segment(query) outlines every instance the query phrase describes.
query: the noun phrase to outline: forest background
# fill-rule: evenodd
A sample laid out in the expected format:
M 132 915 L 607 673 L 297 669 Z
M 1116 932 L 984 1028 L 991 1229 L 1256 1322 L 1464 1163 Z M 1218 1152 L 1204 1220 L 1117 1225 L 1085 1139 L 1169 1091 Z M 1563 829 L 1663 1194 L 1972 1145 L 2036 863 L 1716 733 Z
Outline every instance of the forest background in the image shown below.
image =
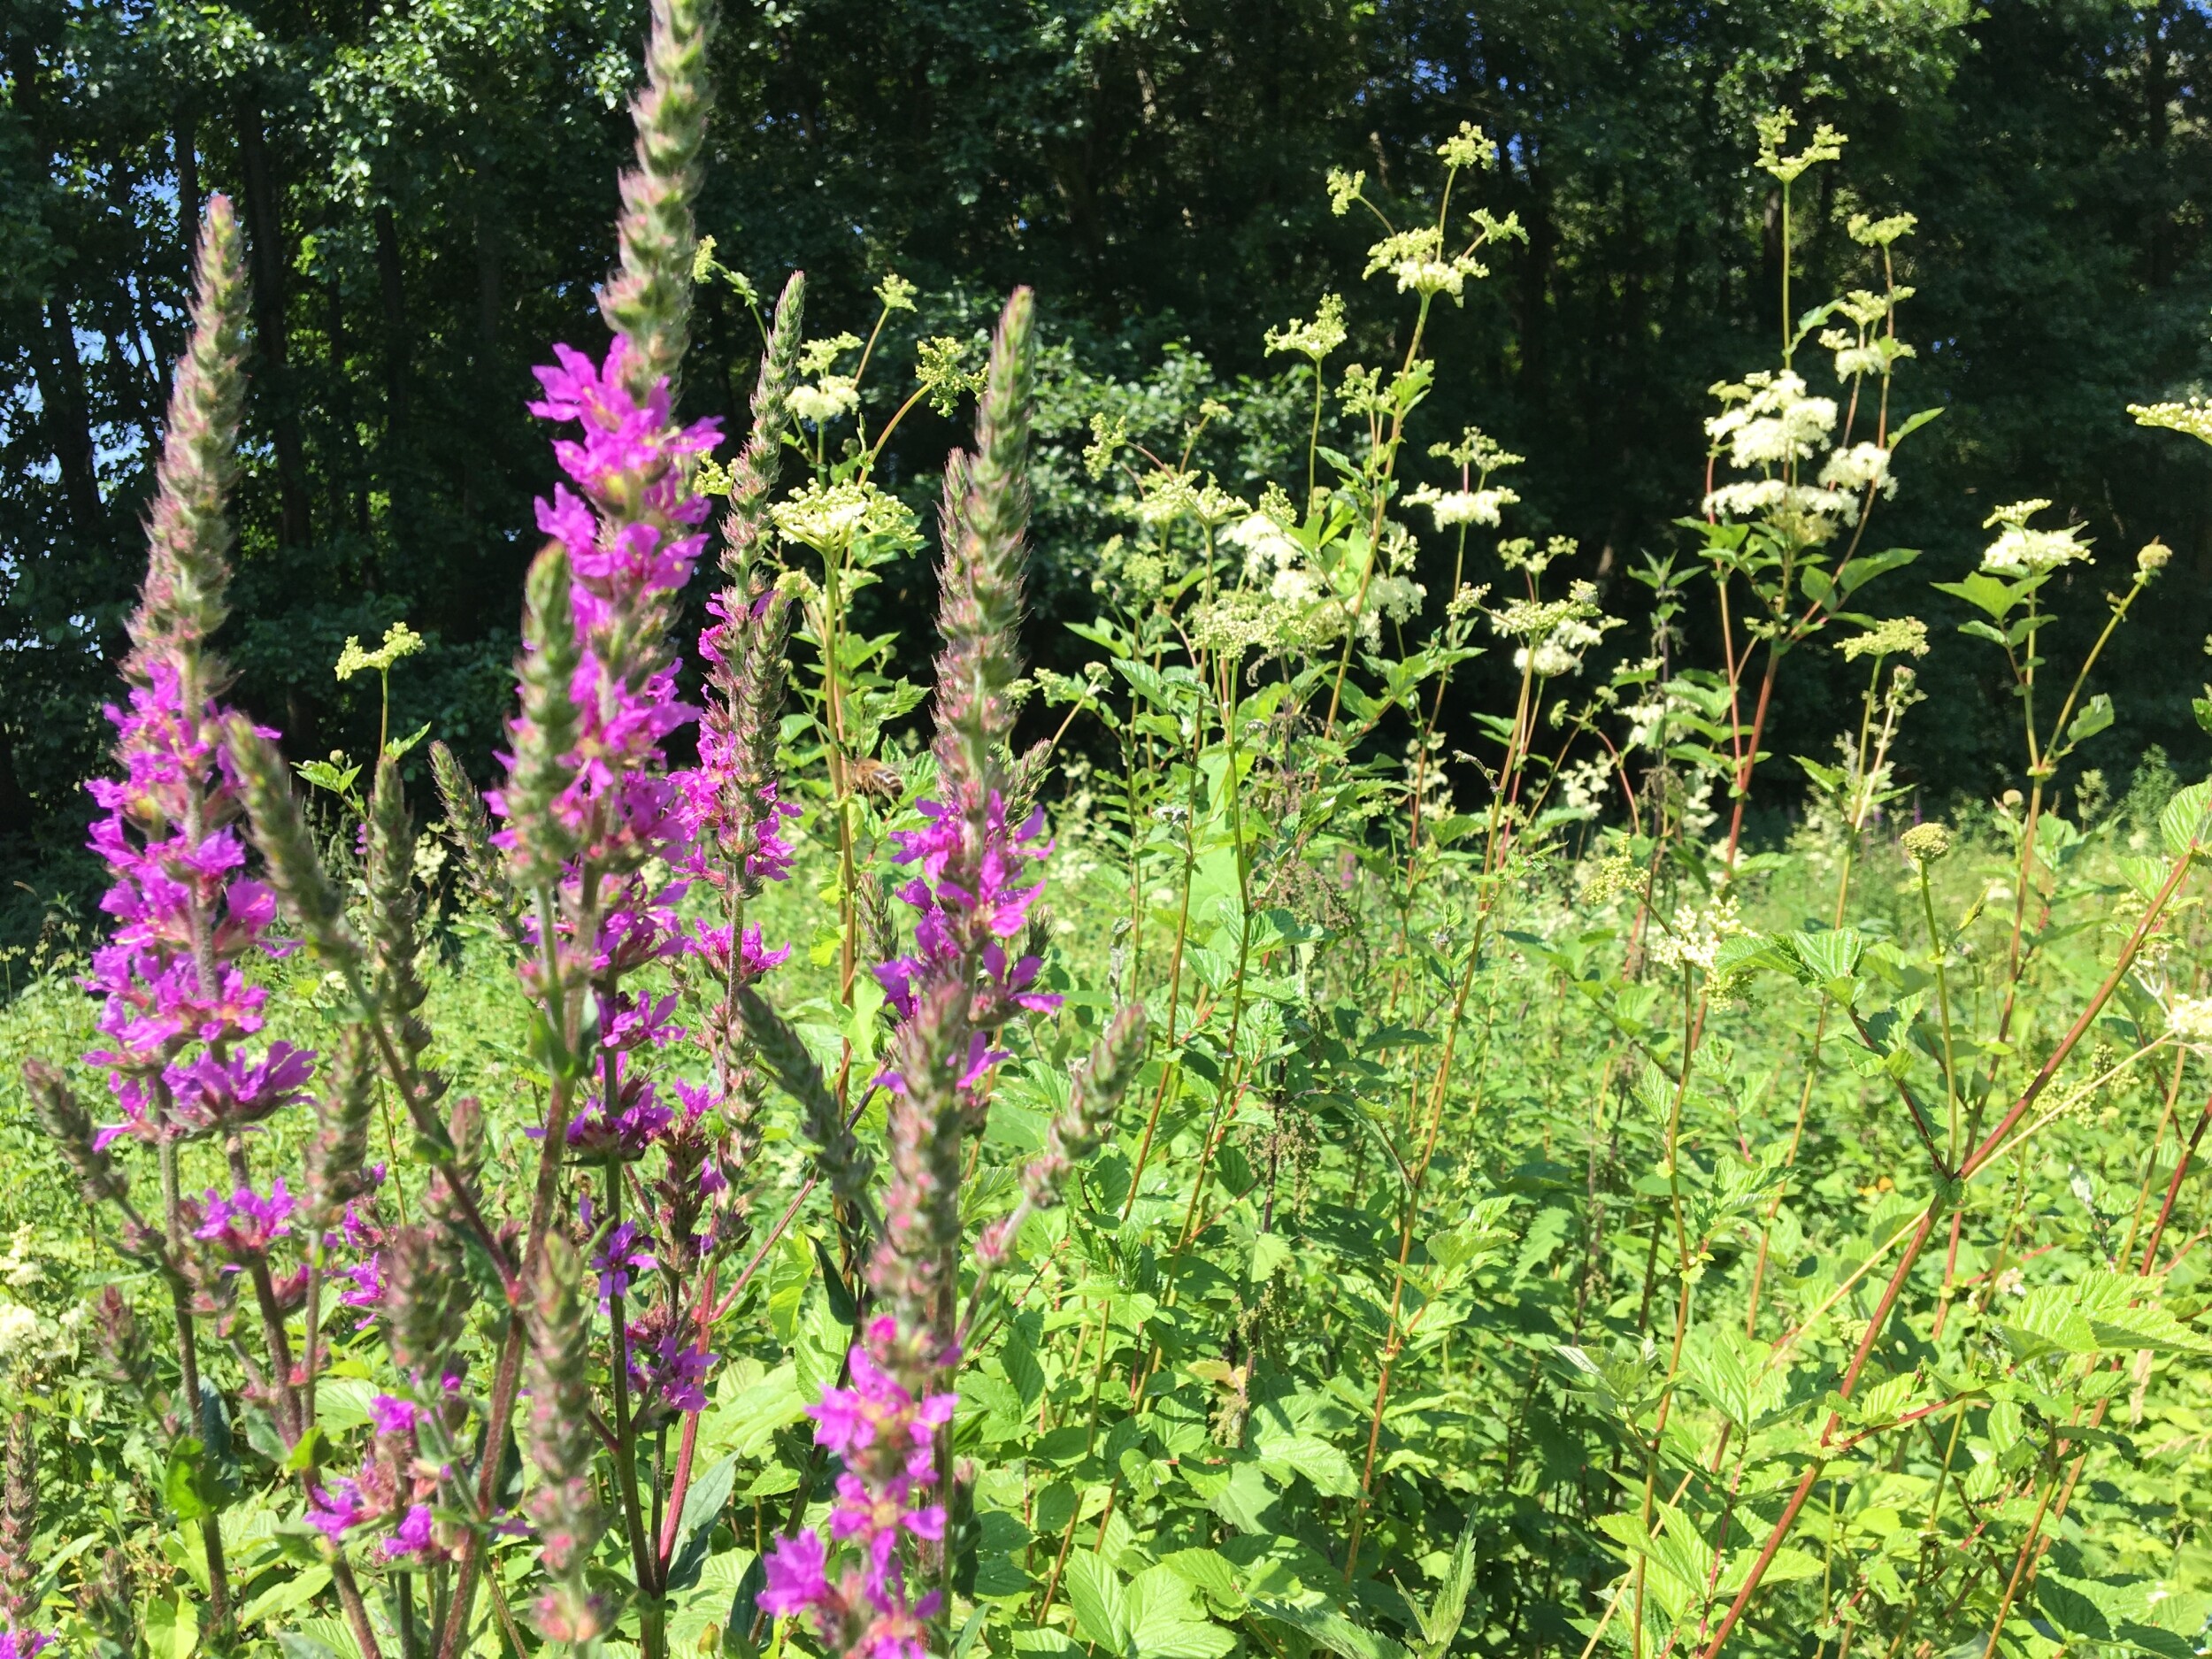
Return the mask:
M 2212 370 L 2211 12 L 2175 0 L 772 0 L 728 8 L 713 53 L 720 94 L 699 228 L 762 294 L 803 265 L 825 315 L 862 314 L 887 271 L 918 286 L 880 348 L 909 357 L 923 335 L 976 332 L 1010 283 L 1039 288 L 1048 345 L 1033 654 L 1065 670 L 1086 648 L 1057 625 L 1090 613 L 1088 550 L 1107 538 L 1113 514 L 1076 460 L 1094 412 L 1165 431 L 1216 400 L 1199 456 L 1233 490 L 1268 471 L 1294 386 L 1254 319 L 1306 314 L 1364 247 L 1368 227 L 1330 218 L 1318 180 L 1334 165 L 1390 181 L 1466 119 L 1499 138 L 1503 165 L 1476 188 L 1528 227 L 1463 309 L 1437 315 L 1434 428 L 1477 423 L 1528 457 L 1518 527 L 1572 536 L 1609 611 L 1637 614 L 1630 562 L 1678 547 L 1703 486 L 1707 386 L 1763 355 L 1778 334 L 1778 199 L 1747 142 L 1754 114 L 1786 104 L 1852 136 L 1798 212 L 1803 294 L 1829 293 L 1851 211 L 1918 214 L 1905 255 L 1916 403 L 1940 403 L 1887 526 L 1932 582 L 1972 568 L 1990 505 L 2033 494 L 2123 551 L 2156 534 L 2177 553 L 2157 603 L 2106 657 L 2122 718 L 2079 757 L 2117 788 L 2151 748 L 2191 743 L 2212 614 L 2212 457 L 2135 427 L 2124 404 L 2190 396 Z M 233 638 L 238 702 L 282 727 L 289 754 L 366 744 L 378 686 L 331 673 L 342 642 L 404 618 L 430 644 L 394 692 L 397 731 L 429 721 L 482 776 L 511 687 L 516 589 L 551 464 L 523 408 L 544 341 L 589 335 L 644 9 L 634 0 L 5 0 L 0 200 L 0 937 L 82 909 L 98 874 L 81 849 L 131 599 L 166 368 L 180 349 L 188 226 L 218 188 L 242 204 L 257 314 Z M 1946 652 L 1925 670 L 1938 717 L 1911 724 L 1896 758 L 1932 809 L 1997 788 L 2015 714 L 1987 654 Z M 687 414 L 741 409 L 760 342 L 737 285 L 705 289 Z M 1823 753 L 1842 669 L 1822 655 L 1793 672 L 1774 714 L 1773 753 Z M 955 426 L 918 409 L 880 474 L 926 508 Z M 1388 295 L 1352 286 L 1352 356 L 1395 350 Z M 915 557 L 866 598 L 905 618 L 927 614 L 933 559 Z M 1783 764 L 1762 769 L 1752 824 L 1778 827 L 1801 780 Z M 1497 703 L 1502 656 L 1454 681 L 1463 711 Z M 1924 593 L 1910 606 L 1940 626 L 1953 602 Z M 2090 627 L 2100 606 L 2055 606 Z

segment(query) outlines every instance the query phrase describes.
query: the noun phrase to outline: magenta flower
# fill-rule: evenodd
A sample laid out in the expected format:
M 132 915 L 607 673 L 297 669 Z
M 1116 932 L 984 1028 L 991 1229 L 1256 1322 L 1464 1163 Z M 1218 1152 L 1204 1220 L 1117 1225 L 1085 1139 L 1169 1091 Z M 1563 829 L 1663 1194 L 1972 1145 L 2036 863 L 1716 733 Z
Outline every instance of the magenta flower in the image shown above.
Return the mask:
M 740 937 L 739 986 L 750 986 L 790 958 L 794 948 L 788 945 L 772 950 L 765 947 L 760 926 L 753 924 L 745 927 Z M 726 982 L 729 975 L 731 930 L 729 926 L 713 927 L 697 923 L 688 943 L 690 953 L 718 982 Z
M 49 1633 L 33 1631 L 0 1630 L 0 1659 L 33 1659 L 53 1642 L 54 1637 Z
M 951 1420 L 957 1397 L 950 1392 L 929 1392 L 918 1398 L 887 1370 L 886 1361 L 902 1343 L 895 1320 L 879 1316 L 850 1353 L 851 1388 L 829 1387 L 810 1412 L 817 1421 L 817 1442 L 839 1455 L 847 1466 L 838 1478 L 826 1537 L 810 1532 L 783 1541 L 768 1563 L 769 1587 L 758 1605 L 775 1614 L 808 1613 L 827 1647 L 842 1653 L 921 1654 L 936 1598 L 909 1601 L 900 1559 L 902 1543 L 943 1540 L 947 1510 L 935 1500 L 937 1432 Z M 833 1541 L 857 1551 L 859 1566 L 832 1581 L 826 1567 Z M 948 1377 L 956 1355 L 945 1354 L 927 1370 Z
M 260 1063 L 250 1063 L 240 1056 L 221 1061 L 207 1052 L 188 1064 L 174 1064 L 165 1070 L 177 1119 L 196 1129 L 208 1130 L 258 1122 L 301 1099 L 313 1072 L 314 1056 L 280 1041 L 273 1043 Z
M 264 1259 L 275 1239 L 288 1235 L 295 1203 L 280 1176 L 265 1198 L 242 1185 L 227 1199 L 213 1189 L 207 1191 L 193 1237 L 211 1243 L 233 1263 L 224 1271 L 237 1271 L 238 1265 Z
M 672 992 L 658 999 L 619 992 L 616 1014 L 602 1029 L 602 1048 L 617 1052 L 646 1047 L 660 1048 L 686 1036 L 685 1029 L 672 1023 L 679 998 Z
M 668 1130 L 674 1118 L 673 1111 L 660 1103 L 651 1081 L 633 1074 L 618 1057 L 609 1064 L 614 1075 L 612 1105 L 603 1097 L 594 1102 L 571 1122 L 565 1140 L 572 1155 L 582 1163 L 630 1162 L 641 1157 Z
M 693 1347 L 690 1340 L 679 1327 L 659 1332 L 657 1323 L 649 1321 L 630 1325 L 629 1366 L 632 1383 L 644 1399 L 657 1399 L 676 1411 L 703 1411 L 707 1403 L 703 1384 L 717 1357 L 714 1354 Z
M 633 1280 L 633 1271 L 649 1271 L 657 1265 L 656 1257 L 644 1247 L 651 1242 L 634 1221 L 626 1220 L 609 1229 L 594 1248 L 589 1258 L 590 1266 L 598 1277 L 600 1312 L 609 1313 L 613 1296 L 626 1294 Z M 591 1226 L 591 1203 L 587 1197 L 582 1205 L 583 1225 Z
M 371 1328 L 383 1303 L 384 1287 L 381 1276 L 380 1254 L 373 1251 L 360 1262 L 349 1266 L 332 1270 L 332 1279 L 344 1280 L 350 1287 L 340 1293 L 339 1300 L 342 1305 L 367 1310 L 355 1326 L 357 1331 Z
M 758 1595 L 757 1606 L 773 1617 L 785 1617 L 808 1610 L 828 1600 L 833 1591 L 826 1577 L 827 1544 L 820 1534 L 810 1529 L 802 1529 L 797 1534 L 780 1540 L 763 1564 L 767 1586 Z
M 966 843 L 970 826 L 954 809 L 930 800 L 916 803 L 927 822 L 923 829 L 894 832 L 895 862 L 920 866 L 917 876 L 899 889 L 898 897 L 918 910 L 915 953 L 884 963 L 874 971 L 890 1002 L 903 1018 L 911 1018 L 923 984 L 960 974 L 964 959 L 972 956 L 981 974 L 977 1024 L 995 1026 L 1018 1008 L 1047 1012 L 1060 1006 L 1060 997 L 1032 989 L 1041 962 L 1033 955 L 1010 958 L 1002 942 L 1022 932 L 1044 881 L 1021 885 L 1015 875 L 1024 860 L 1041 864 L 1053 849 L 1043 838 L 1041 810 L 1010 833 L 1002 798 L 994 792 L 985 816 L 982 846 L 971 862 Z M 975 873 L 972 880 L 959 875 L 972 864 Z
M 275 912 L 269 889 L 241 876 L 246 852 L 232 824 L 241 811 L 238 779 L 213 735 L 226 710 L 211 701 L 185 707 L 185 668 L 192 647 L 177 644 L 134 658 L 146 679 L 129 691 L 127 710 L 109 709 L 124 777 L 93 780 L 86 786 L 102 811 L 88 840 L 116 877 L 100 905 L 117 925 L 109 942 L 95 952 L 84 986 L 104 1000 L 98 1026 L 108 1043 L 84 1056 L 104 1070 L 125 1120 L 101 1132 L 100 1145 L 125 1133 L 150 1141 L 178 1140 L 261 1119 L 292 1102 L 311 1070 L 312 1056 L 280 1044 L 265 1062 L 187 1058 L 193 1045 L 231 1045 L 261 1030 L 267 990 L 247 983 L 239 964 L 251 951 L 280 956 L 290 945 L 264 937 Z
M 371 1398 L 368 1408 L 371 1419 L 378 1433 L 384 1435 L 398 1435 L 411 1432 L 416 1425 L 419 1409 L 411 1402 L 387 1394 L 379 1394 Z
M 308 1523 L 324 1534 L 333 1546 L 342 1545 L 345 1532 L 366 1518 L 367 1506 L 357 1485 L 353 1479 L 340 1478 L 313 1488 L 306 1517 Z
M 426 1555 L 434 1549 L 433 1516 L 429 1506 L 415 1502 L 407 1511 L 398 1526 L 381 1546 L 381 1553 L 388 1561 Z

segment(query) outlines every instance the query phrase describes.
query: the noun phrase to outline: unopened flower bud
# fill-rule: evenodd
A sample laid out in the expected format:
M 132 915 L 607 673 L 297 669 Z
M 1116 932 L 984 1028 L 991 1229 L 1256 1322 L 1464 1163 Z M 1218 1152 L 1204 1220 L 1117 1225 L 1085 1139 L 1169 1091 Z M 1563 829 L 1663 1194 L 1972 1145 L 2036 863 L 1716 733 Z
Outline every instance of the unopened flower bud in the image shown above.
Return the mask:
M 127 1180 L 99 1144 L 89 1118 L 58 1071 L 35 1058 L 24 1064 L 24 1077 L 40 1121 L 70 1165 L 88 1202 L 119 1201 L 127 1194 Z
M 302 933 L 320 956 L 340 966 L 358 963 L 362 949 L 344 920 L 344 897 L 325 871 L 292 787 L 290 775 L 271 738 L 243 716 L 233 713 L 225 722 L 224 741 L 242 780 L 252 835 L 265 861 L 269 880 L 301 926 Z
M 1939 822 L 1926 822 L 1907 830 L 1901 839 L 1901 849 L 1908 858 L 1923 869 L 1947 856 L 1953 847 L 1950 831 Z

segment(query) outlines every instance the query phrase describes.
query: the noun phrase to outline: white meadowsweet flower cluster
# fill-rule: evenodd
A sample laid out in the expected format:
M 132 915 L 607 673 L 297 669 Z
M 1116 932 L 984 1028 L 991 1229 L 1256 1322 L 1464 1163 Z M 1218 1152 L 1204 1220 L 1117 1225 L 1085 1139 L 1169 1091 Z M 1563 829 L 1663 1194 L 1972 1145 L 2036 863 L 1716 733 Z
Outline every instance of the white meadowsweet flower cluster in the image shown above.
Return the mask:
M 1809 395 L 1802 379 L 1793 372 L 1753 371 L 1741 383 L 1717 383 L 1709 391 L 1724 403 L 1723 412 L 1706 420 L 1708 435 L 1716 445 L 1726 444 L 1732 465 L 1741 468 L 1778 465 L 1809 458 L 1835 426 L 1839 413 L 1835 399 Z
M 1456 301 L 1463 299 L 1465 281 L 1471 277 L 1479 280 L 1488 274 L 1488 268 L 1466 252 L 1453 256 L 1445 253 L 1441 229 L 1435 226 L 1425 226 L 1388 235 L 1371 247 L 1363 278 L 1386 273 L 1395 280 L 1399 293 L 1412 292 L 1426 296 L 1443 293 Z
M 2212 996 L 2175 995 L 2167 1010 L 2168 1030 L 2177 1042 L 2192 1045 L 2212 1043 Z
M 1756 518 L 1793 518 L 1801 521 L 1806 540 L 1816 541 L 1827 539 L 1834 527 L 1828 520 L 1850 518 L 1856 507 L 1854 495 L 1843 490 L 1791 484 L 1778 476 L 1733 482 L 1718 488 L 1703 497 L 1703 511 L 1718 518 L 1739 519 Z
M 1292 353 L 1304 356 L 1317 364 L 1341 345 L 1347 337 L 1343 296 L 1332 292 L 1322 295 L 1313 319 L 1294 319 L 1280 329 L 1268 329 L 1263 341 L 1268 354 Z
M 1432 486 L 1423 486 L 1405 498 L 1408 506 L 1429 506 L 1439 533 L 1465 526 L 1500 526 L 1503 509 L 1518 503 L 1522 497 L 1509 488 L 1492 487 L 1471 490 L 1439 491 Z
M 1898 482 L 1889 471 L 1891 450 L 1869 441 L 1847 446 L 1832 449 L 1819 474 L 1819 483 L 1824 488 L 1855 493 L 1878 488 L 1886 498 L 1895 496 Z
M 795 417 L 819 426 L 853 411 L 859 404 L 856 377 L 833 373 L 839 358 L 862 346 L 860 339 L 850 333 L 805 342 L 800 352 L 800 371 L 810 380 L 792 388 L 788 402 Z
M 1927 625 L 1916 618 L 1908 617 L 1882 619 L 1867 631 L 1841 642 L 1839 649 L 1847 662 L 1868 657 L 1883 657 L 1905 655 L 1919 657 L 1927 656 L 1929 649 Z
M 1653 943 L 1651 953 L 1654 962 L 1667 967 L 1694 967 L 1708 974 L 1713 970 L 1721 948 L 1727 940 L 1742 935 L 1747 931 L 1739 915 L 1734 895 L 1724 895 L 1708 906 L 1678 906 L 1669 928 Z
M 1996 575 L 2021 578 L 2042 575 L 2069 564 L 2090 559 L 2090 549 L 2078 540 L 2082 526 L 2071 525 L 2055 530 L 2032 527 L 2027 521 L 2053 504 L 2047 499 L 2036 498 L 2000 506 L 1985 520 L 1984 528 L 1999 528 L 2000 534 L 1984 552 L 1980 570 Z
M 914 515 L 902 502 L 863 480 L 826 484 L 813 480 L 785 501 L 771 508 L 772 518 L 783 537 L 824 554 L 848 546 L 861 534 L 910 534 L 914 528 Z
M 1271 573 L 1284 572 L 1302 559 L 1303 547 L 1283 524 L 1265 512 L 1255 511 L 1223 529 L 1219 537 L 1225 544 L 1241 554 L 1247 580 L 1256 580 Z
M 1512 601 L 1491 617 L 1493 628 L 1502 636 L 1524 641 L 1513 657 L 1515 669 L 1541 679 L 1556 678 L 1580 671 L 1586 651 L 1600 642 L 1607 632 L 1621 624 L 1621 619 L 1604 616 L 1597 605 L 1595 586 L 1587 580 L 1576 580 L 1563 599 L 1546 602 L 1523 598 Z
M 1381 622 L 1402 623 L 1419 613 L 1425 597 L 1425 587 L 1403 576 L 1377 572 L 1369 582 L 1366 598 L 1357 619 L 1361 636 L 1370 649 L 1379 649 Z
M 820 426 L 856 410 L 858 404 L 857 383 L 851 376 L 826 374 L 815 381 L 795 386 L 788 396 L 789 407 L 795 419 Z

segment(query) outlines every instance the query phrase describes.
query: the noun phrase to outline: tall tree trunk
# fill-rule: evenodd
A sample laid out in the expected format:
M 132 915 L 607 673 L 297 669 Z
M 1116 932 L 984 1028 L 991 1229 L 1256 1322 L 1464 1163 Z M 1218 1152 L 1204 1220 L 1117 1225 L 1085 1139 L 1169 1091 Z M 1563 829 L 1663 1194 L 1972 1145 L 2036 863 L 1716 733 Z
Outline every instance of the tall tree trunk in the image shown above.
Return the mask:
M 15 736 L 0 728 L 0 842 L 29 841 L 36 831 L 38 817 L 35 804 L 22 785 L 15 760 Z
M 367 471 L 357 423 L 354 417 L 353 389 L 348 372 L 348 352 L 342 288 L 334 273 L 325 280 L 329 396 L 340 436 L 339 448 L 347 459 L 347 477 L 334 480 L 334 501 L 342 515 L 349 507 L 356 530 L 365 537 L 370 529 Z
M 188 107 L 180 107 L 177 114 L 173 134 L 173 157 L 178 183 L 180 227 L 188 256 L 195 244 L 203 208 L 200 174 L 196 148 L 196 117 Z
M 478 371 L 480 377 L 495 376 L 497 371 L 502 283 L 501 279 L 498 208 L 491 179 L 480 168 L 477 175 L 473 217 L 473 238 L 477 275 L 478 324 L 480 341 Z
M 77 350 L 73 326 L 65 301 L 57 294 L 46 301 L 47 325 L 41 348 L 35 355 L 35 369 L 49 443 L 55 456 L 73 526 L 85 538 L 97 537 L 103 530 L 104 511 L 98 488 L 81 362 Z
M 263 394 L 272 415 L 272 434 L 277 462 L 280 513 L 280 539 L 286 545 L 305 545 L 311 534 L 304 453 L 289 367 L 285 282 L 286 267 L 280 204 L 266 148 L 263 113 L 250 96 L 239 110 L 240 153 L 251 260 L 256 329 L 263 365 Z
M 382 313 L 387 403 L 386 447 L 407 426 L 409 409 L 408 388 L 411 342 L 408 326 L 403 265 L 396 219 L 388 204 L 379 204 L 373 214 L 376 260 Z

